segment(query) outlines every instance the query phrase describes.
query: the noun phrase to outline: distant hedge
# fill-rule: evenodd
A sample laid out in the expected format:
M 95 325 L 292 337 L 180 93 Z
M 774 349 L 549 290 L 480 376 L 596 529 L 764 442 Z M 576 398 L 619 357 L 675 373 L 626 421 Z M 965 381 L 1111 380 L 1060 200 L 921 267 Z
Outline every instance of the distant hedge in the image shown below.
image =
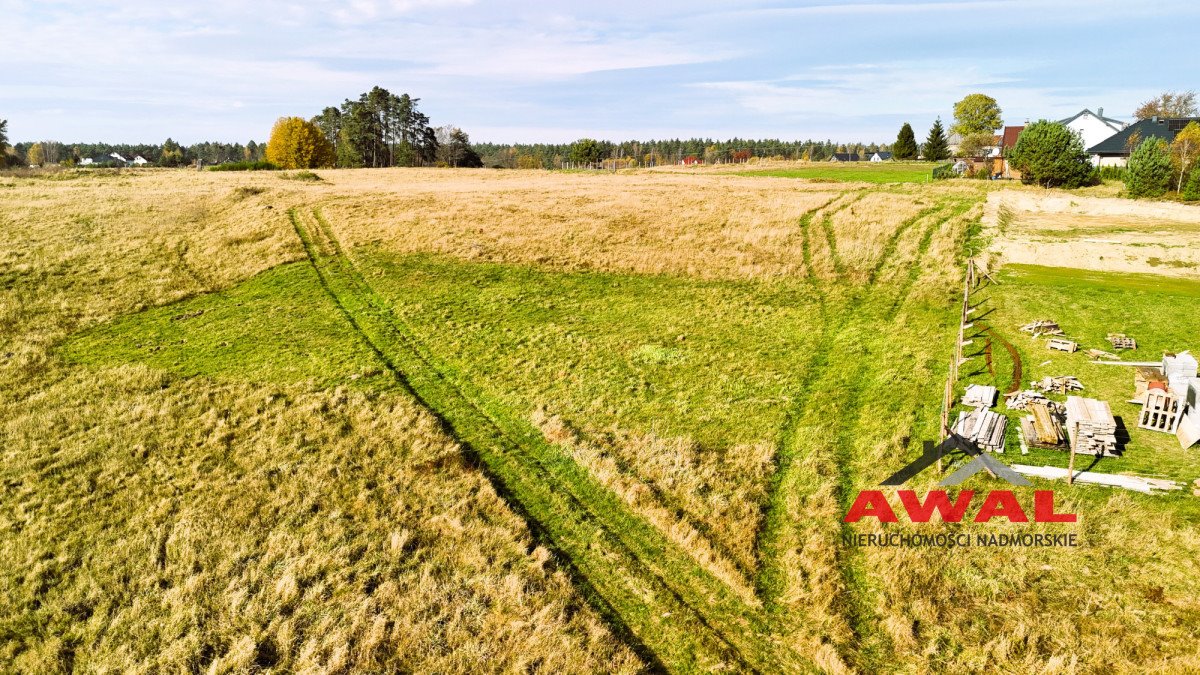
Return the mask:
M 244 161 L 238 162 L 220 164 L 207 167 L 211 171 L 272 171 L 279 170 L 280 167 L 268 161 Z

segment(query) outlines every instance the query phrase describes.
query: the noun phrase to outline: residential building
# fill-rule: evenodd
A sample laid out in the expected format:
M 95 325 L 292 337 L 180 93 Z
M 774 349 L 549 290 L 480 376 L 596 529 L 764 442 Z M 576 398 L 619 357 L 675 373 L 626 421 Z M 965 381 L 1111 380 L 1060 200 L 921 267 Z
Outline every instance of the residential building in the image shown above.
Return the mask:
M 1133 149 L 1142 142 L 1151 138 L 1160 138 L 1169 143 L 1173 141 L 1176 134 L 1191 122 L 1200 122 L 1200 118 L 1166 118 L 1152 117 L 1153 118 L 1138 121 L 1088 149 L 1089 154 L 1093 154 L 1093 162 L 1099 166 L 1125 166 Z
M 1085 108 L 1074 116 L 1057 121 L 1079 135 L 1085 149 L 1095 146 L 1129 126 L 1126 122 L 1103 116 L 1103 108 L 1098 108 L 1096 113 Z M 1098 159 L 1093 156 L 1093 164 Z

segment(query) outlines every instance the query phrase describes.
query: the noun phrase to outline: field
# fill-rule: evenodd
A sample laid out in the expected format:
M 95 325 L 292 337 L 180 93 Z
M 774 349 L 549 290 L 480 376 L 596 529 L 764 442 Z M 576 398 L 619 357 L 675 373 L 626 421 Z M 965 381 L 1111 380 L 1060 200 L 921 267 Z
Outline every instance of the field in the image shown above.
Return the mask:
M 935 164 L 925 162 L 899 163 L 886 162 L 881 164 L 859 163 L 838 163 L 827 162 L 811 165 L 738 171 L 738 175 L 789 178 L 800 178 L 819 181 L 842 182 L 863 182 L 876 184 L 899 183 L 926 183 L 932 181 L 932 171 Z
M 530 171 L 322 170 L 319 181 L 284 180 L 280 175 L 157 171 L 0 178 L 0 425 L 4 438 L 0 511 L 0 660 L 17 672 L 293 671 L 768 672 L 1077 672 L 1200 669 L 1200 502 L 1187 491 L 1164 497 L 1056 484 L 1060 509 L 1080 513 L 1079 524 L 944 525 L 958 532 L 1078 532 L 1082 547 L 935 550 L 843 546 L 842 534 L 882 531 L 883 525 L 841 523 L 851 501 L 912 459 L 938 434 L 939 404 L 955 341 L 964 262 L 1027 235 L 1025 210 L 995 206 L 996 188 L 967 181 L 927 184 L 905 165 L 865 179 L 842 167 L 816 167 L 818 181 L 702 170 L 597 174 Z M 1030 377 L 1071 369 L 1095 393 L 1123 401 L 1126 376 L 1072 355 L 1046 356 L 1015 326 L 1046 314 L 1090 344 L 1114 329 L 1138 335 L 1145 353 L 1199 347 L 1200 288 L 1158 277 L 1008 264 L 981 293 L 995 335 L 1014 343 Z M 1127 456 L 1091 468 L 1189 480 L 1200 477 L 1200 460 L 1169 437 L 1133 432 Z M 969 372 L 965 381 L 1011 381 L 1014 367 L 995 349 L 994 371 Z M 993 478 L 975 477 L 968 488 L 1002 488 Z M 938 481 L 931 470 L 912 481 L 916 490 Z M 888 527 L 910 533 L 937 527 L 897 523 Z

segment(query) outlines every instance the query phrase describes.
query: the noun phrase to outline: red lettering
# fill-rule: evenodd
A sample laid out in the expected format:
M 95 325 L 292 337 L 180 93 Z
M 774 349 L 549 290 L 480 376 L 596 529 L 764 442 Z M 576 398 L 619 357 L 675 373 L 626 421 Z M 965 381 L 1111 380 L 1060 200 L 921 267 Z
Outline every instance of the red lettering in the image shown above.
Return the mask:
M 993 518 L 1002 516 L 1008 518 L 1010 522 L 1028 522 L 1028 518 L 1011 490 L 997 490 L 989 493 L 974 520 L 977 523 L 987 523 Z
M 974 494 L 972 490 L 962 490 L 952 505 L 945 490 L 933 490 L 928 493 L 923 504 L 917 497 L 915 491 L 909 490 L 901 490 L 897 493 L 906 510 L 911 521 L 925 523 L 929 522 L 934 511 L 938 512 L 943 522 L 961 522 L 966 510 L 970 504 Z
M 1052 522 L 1068 522 L 1073 523 L 1077 521 L 1077 515 L 1072 513 L 1057 514 L 1054 510 L 1054 492 L 1049 490 L 1037 490 L 1035 493 L 1035 522 L 1043 523 Z
M 895 522 L 899 521 L 883 493 L 876 490 L 861 491 L 844 519 L 845 523 L 854 523 L 865 517 L 872 516 L 877 517 L 880 522 Z

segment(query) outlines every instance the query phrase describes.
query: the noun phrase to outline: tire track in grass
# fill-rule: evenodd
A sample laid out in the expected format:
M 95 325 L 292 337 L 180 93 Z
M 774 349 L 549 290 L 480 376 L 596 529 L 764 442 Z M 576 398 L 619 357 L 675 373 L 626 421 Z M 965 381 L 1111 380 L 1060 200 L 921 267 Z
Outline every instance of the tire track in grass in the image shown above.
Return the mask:
M 772 495 L 772 507 L 781 513 L 764 522 L 762 542 L 763 572 L 760 585 L 765 605 L 775 613 L 782 610 L 778 599 L 787 586 L 786 571 L 781 567 L 782 557 L 788 545 L 783 528 L 789 525 L 786 512 L 789 488 L 798 488 L 805 472 L 799 468 L 793 477 L 789 469 L 798 457 L 809 452 L 821 453 L 834 465 L 826 472 L 836 477 L 835 494 L 840 507 L 845 510 L 854 482 L 851 442 L 862 411 L 858 403 L 866 386 L 867 364 L 860 359 L 849 369 L 852 374 L 848 381 L 841 380 L 846 369 L 833 367 L 830 354 L 853 354 L 859 335 L 869 334 L 894 318 L 921 274 L 920 261 L 926 254 L 935 233 L 968 208 L 965 203 L 954 207 L 942 202 L 922 211 L 898 227 L 885 244 L 879 259 L 867 275 L 867 284 L 854 290 L 840 312 L 826 320 L 826 325 L 836 325 L 837 329 L 822 332 L 825 348 L 806 379 L 808 384 L 797 400 L 796 409 L 781 435 L 785 442 L 780 456 L 787 459 L 781 465 L 785 468 Z M 870 622 L 868 594 L 856 560 L 839 551 L 836 564 L 842 577 L 845 594 L 836 610 L 843 615 L 852 635 L 850 642 L 837 645 L 839 654 L 845 661 L 867 669 L 878 664 L 871 653 L 862 658 L 857 649 L 875 628 Z M 833 408 L 839 412 L 836 433 L 831 447 L 804 450 L 797 446 L 796 433 L 812 415 L 818 414 L 807 409 L 808 400 L 814 392 L 834 393 L 839 397 Z M 899 288 L 887 298 L 874 298 L 881 272 L 889 265 L 905 232 L 926 218 L 934 218 L 922 234 L 913 260 Z M 859 310 L 869 298 L 877 310 L 864 313 Z M 832 350 L 840 342 L 847 342 L 840 350 Z
M 813 222 L 819 214 L 826 220 L 862 198 L 860 193 L 843 192 L 819 208 L 803 215 L 799 223 L 802 261 L 806 274 L 806 282 L 817 301 L 820 320 L 817 348 L 804 367 L 802 378 L 784 419 L 773 456 L 774 467 L 771 472 L 755 544 L 755 551 L 758 558 L 758 574 L 755 580 L 755 591 L 769 610 L 782 591 L 784 583 L 783 570 L 771 564 L 783 556 L 778 548 L 786 514 L 781 495 L 785 494 L 785 484 L 791 476 L 791 468 L 796 456 L 788 450 L 792 447 L 797 422 L 805 401 L 811 394 L 816 375 L 822 372 L 828 361 L 828 342 L 830 326 L 826 293 L 822 284 L 817 280 L 812 257 L 812 232 Z M 820 212 L 848 194 L 850 199 L 824 214 Z
M 289 215 L 323 286 L 354 328 L 420 404 L 427 408 L 491 479 L 499 494 L 524 517 L 537 536 L 559 554 L 596 608 L 658 669 L 680 672 L 698 672 L 722 668 L 762 672 L 812 671 L 812 665 L 794 652 L 770 640 L 771 630 L 765 616 L 740 601 L 730 590 L 646 522 L 629 511 L 616 495 L 596 483 L 579 465 L 551 446 L 533 426 L 513 418 L 479 391 L 455 369 L 437 360 L 366 282 L 319 213 L 313 211 L 314 228 L 293 210 Z
M 842 600 L 842 610 L 853 635 L 853 644 L 842 646 L 839 650 L 844 658 L 866 673 L 884 667 L 893 648 L 885 633 L 879 630 L 872 604 L 861 553 L 855 548 L 838 547 L 838 562 L 846 595 Z M 849 509 L 857 473 L 852 469 L 855 458 L 853 449 L 857 428 L 862 419 L 863 409 L 861 403 L 869 382 L 868 369 L 861 367 L 854 370 L 850 380 L 844 383 L 845 398 L 850 401 L 830 448 L 838 478 L 837 498 L 843 512 Z M 859 319 L 861 325 L 856 325 L 852 315 L 846 324 L 853 327 L 852 334 L 869 334 L 885 328 L 895 320 L 919 278 L 921 262 L 926 256 L 934 234 L 969 208 L 969 202 L 948 208 L 949 212 L 935 219 L 923 232 L 916 251 L 900 286 L 889 304 L 885 299 L 880 315 L 869 313 Z M 869 275 L 873 285 L 895 251 L 899 236 L 890 239 L 880 261 Z M 844 534 L 852 531 L 848 524 L 840 523 L 840 531 Z M 916 220 L 932 213 L 932 209 L 918 215 Z

